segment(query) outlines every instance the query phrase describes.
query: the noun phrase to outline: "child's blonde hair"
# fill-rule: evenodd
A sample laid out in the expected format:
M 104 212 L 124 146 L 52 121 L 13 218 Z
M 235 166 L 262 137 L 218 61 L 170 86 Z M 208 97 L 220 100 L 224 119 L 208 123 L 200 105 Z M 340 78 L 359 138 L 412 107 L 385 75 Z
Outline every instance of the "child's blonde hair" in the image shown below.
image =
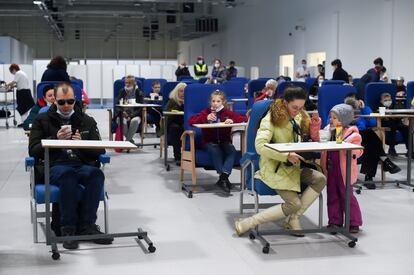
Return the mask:
M 224 92 L 220 90 L 218 90 L 218 89 L 214 91 L 210 96 L 210 103 L 211 101 L 212 100 L 214 96 L 220 96 L 223 102 L 223 106 L 225 106 L 227 102 L 226 100 L 226 96 Z

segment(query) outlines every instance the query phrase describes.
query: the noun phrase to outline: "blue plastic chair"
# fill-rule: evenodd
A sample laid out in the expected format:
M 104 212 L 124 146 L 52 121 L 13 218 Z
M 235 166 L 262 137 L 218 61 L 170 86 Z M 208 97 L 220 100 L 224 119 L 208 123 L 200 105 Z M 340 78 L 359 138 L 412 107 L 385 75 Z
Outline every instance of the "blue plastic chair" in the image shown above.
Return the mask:
M 358 84 L 360 80 L 360 78 L 353 78 L 352 83 L 352 85 L 356 87 Z
M 198 83 L 202 84 L 206 84 L 205 83 L 208 79 L 208 77 L 201 77 L 198 79 Z
M 46 189 L 44 184 L 39 182 L 35 182 L 34 172 L 35 160 L 33 157 L 25 157 L 25 170 L 30 173 L 30 184 L 31 190 L 30 195 L 31 217 L 31 221 L 33 228 L 33 239 L 34 243 L 38 243 L 38 218 L 45 218 L 45 212 L 39 212 L 37 206 L 45 203 L 45 193 Z M 100 200 L 104 202 L 104 230 L 107 234 L 109 230 L 108 217 L 108 211 L 107 194 L 103 187 L 101 194 Z M 60 190 L 58 186 L 50 185 L 50 203 L 58 203 Z M 102 165 L 102 170 L 104 169 L 105 165 L 110 163 L 110 156 L 106 154 L 99 156 L 99 160 Z M 78 196 L 80 201 L 82 196 L 84 188 L 82 185 L 78 185 Z
M 260 92 L 265 86 L 266 82 L 271 78 L 260 78 L 262 79 L 258 79 L 249 81 L 248 86 L 248 107 L 249 109 L 253 106 L 256 92 Z
M 322 86 L 327 85 L 341 85 L 345 84 L 345 81 L 341 80 L 326 80 L 322 82 Z
M 244 84 L 248 83 L 249 79 L 245 77 L 234 77 L 229 80 L 231 81 L 239 81 L 244 83 L 242 84 Z
M 307 86 L 307 89 L 310 90 L 310 89 L 313 85 L 315 82 L 317 78 L 313 77 L 308 77 L 310 78 L 306 78 L 305 82 Z
M 308 93 L 309 90 L 307 85 L 305 82 L 297 81 L 285 81 L 280 83 L 277 88 L 277 96 L 280 97 L 284 94 L 283 93 L 286 88 L 287 87 L 291 85 L 298 87 L 302 87 Z
M 322 122 L 322 128 L 326 126 L 327 122 L 327 118 L 332 107 L 338 104 L 343 103 L 346 95 L 350 93 L 356 93 L 356 90 L 354 86 L 346 85 L 327 85 L 319 87 L 318 95 L 318 113 L 321 118 Z
M 52 86 L 56 86 L 58 84 L 63 83 L 59 81 L 45 81 L 38 83 L 38 84 L 36 88 L 36 97 L 39 98 L 43 98 L 43 91 L 44 87 L 48 85 Z M 76 100 L 81 102 L 82 100 L 82 91 L 81 87 L 77 84 L 75 83 L 71 83 L 72 88 L 73 87 L 75 95 Z
M 198 192 L 195 188 L 197 182 L 196 177 L 196 168 L 201 167 L 207 170 L 215 169 L 213 163 L 207 151 L 202 145 L 201 129 L 190 126 L 188 122 L 191 116 L 199 113 L 204 109 L 209 106 L 209 100 L 212 92 L 218 89 L 222 90 L 224 86 L 215 84 L 208 85 L 198 84 L 193 84 L 186 87 L 184 98 L 185 96 L 184 113 L 184 132 L 181 138 L 182 142 L 182 148 L 181 169 L 180 180 L 182 184 L 182 190 L 187 192 L 188 197 L 191 198 L 194 192 Z M 190 171 L 192 178 L 192 186 L 184 185 L 184 171 Z M 240 151 L 239 151 L 234 163 L 235 166 L 238 166 L 241 155 Z M 241 133 L 241 140 L 243 140 L 243 133 Z
M 245 84 L 241 81 L 227 81 L 222 84 L 224 92 L 225 92 L 227 100 L 227 102 L 231 102 L 233 98 L 234 99 L 246 99 L 244 87 Z M 247 102 L 239 102 L 235 101 L 234 103 L 233 101 L 233 111 L 240 114 L 245 115 L 247 111 Z
M 193 80 L 195 79 L 191 76 L 179 76 L 177 79 L 178 82 L 185 80 Z
M 414 81 L 409 81 L 407 84 L 406 96 L 407 96 L 406 104 L 406 108 L 409 109 L 413 108 L 411 104 L 412 101 L 414 96 Z
M 396 94 L 396 86 L 392 84 L 388 83 L 378 82 L 371 82 L 366 85 L 365 90 L 365 98 L 364 100 L 366 105 L 368 106 L 374 111 L 377 109 L 381 94 L 386 92 L 390 94 L 393 100 L 395 100 Z
M 145 79 L 143 83 L 143 90 L 145 97 L 148 97 L 152 90 L 152 83 L 155 81 L 159 81 L 162 89 L 163 85 L 164 85 L 168 82 L 167 81 L 166 79 L 148 78 L 149 79 Z

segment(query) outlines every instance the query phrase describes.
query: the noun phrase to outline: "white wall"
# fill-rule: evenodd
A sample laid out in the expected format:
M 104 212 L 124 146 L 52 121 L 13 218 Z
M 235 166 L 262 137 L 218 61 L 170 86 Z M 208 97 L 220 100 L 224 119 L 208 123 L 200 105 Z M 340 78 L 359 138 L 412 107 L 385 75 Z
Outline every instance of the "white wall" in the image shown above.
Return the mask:
M 202 48 L 202 54 L 209 60 L 217 56 L 216 50 L 220 49 L 218 56 L 224 60 L 234 59 L 238 65 L 248 68 L 259 65 L 261 76 L 276 76 L 279 71 L 279 56 L 283 54 L 295 54 L 295 65 L 310 52 L 327 52 L 327 66 L 326 71 L 329 78 L 332 74 L 330 63 L 334 58 L 340 58 L 344 65 L 344 69 L 355 76 L 360 76 L 372 66 L 373 59 L 379 56 L 383 57 L 389 75 L 393 78 L 401 74 L 407 79 L 414 79 L 414 72 L 411 64 L 414 59 L 414 53 L 411 46 L 414 42 L 412 34 L 412 12 L 414 8 L 414 0 L 349 0 L 345 1 L 335 0 L 314 0 L 310 1 L 296 0 L 285 1 L 261 0 L 253 4 L 247 3 L 234 9 L 224 9 L 218 12 L 220 16 L 220 33 L 199 39 L 179 43 L 178 49 L 179 57 L 190 58 L 192 63 L 197 54 L 193 51 Z M 218 41 L 219 47 L 213 49 L 207 46 Z M 305 30 L 295 30 L 295 26 L 304 26 Z

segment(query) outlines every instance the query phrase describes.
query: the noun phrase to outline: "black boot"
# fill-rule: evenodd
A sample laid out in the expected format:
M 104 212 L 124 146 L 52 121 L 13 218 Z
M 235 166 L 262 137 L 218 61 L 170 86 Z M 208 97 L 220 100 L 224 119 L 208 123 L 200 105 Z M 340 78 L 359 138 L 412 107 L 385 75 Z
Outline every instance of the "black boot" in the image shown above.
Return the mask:
M 387 158 L 383 161 L 383 165 L 384 171 L 388 172 L 392 174 L 393 174 L 397 173 L 401 171 L 401 168 L 399 167 L 395 164 L 388 158 Z
M 104 234 L 104 233 L 100 231 L 100 227 L 98 225 L 94 224 L 90 225 L 89 225 L 81 227 L 80 231 L 79 232 L 80 235 L 95 235 Z M 97 244 L 108 245 L 113 243 L 114 238 L 112 237 L 108 238 L 96 239 L 90 240 L 90 241 Z
M 363 185 L 368 189 L 372 189 L 370 190 L 376 189 L 376 187 L 375 183 L 371 182 L 373 181 L 373 177 L 367 174 L 365 177 L 365 183 Z
M 232 186 L 228 178 L 230 176 L 226 173 L 222 173 L 220 177 L 222 178 L 223 184 L 223 188 L 226 193 L 230 193 Z
M 76 231 L 76 227 L 72 226 L 62 226 L 61 229 L 61 236 L 74 236 Z M 63 243 L 63 247 L 66 249 L 71 249 L 69 250 L 77 249 L 79 246 L 78 241 L 74 240 L 72 241 L 64 241 Z

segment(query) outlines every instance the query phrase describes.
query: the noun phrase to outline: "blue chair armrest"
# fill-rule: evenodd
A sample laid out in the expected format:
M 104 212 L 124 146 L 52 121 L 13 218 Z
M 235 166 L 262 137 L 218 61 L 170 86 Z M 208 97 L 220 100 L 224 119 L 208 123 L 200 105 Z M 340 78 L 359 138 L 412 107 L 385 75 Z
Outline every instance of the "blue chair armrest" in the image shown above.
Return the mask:
M 246 152 L 242 157 L 240 160 L 240 165 L 243 165 L 246 161 L 250 160 L 250 161 L 254 162 L 258 161 L 259 157 L 258 155 L 250 152 Z
M 101 154 L 99 157 L 99 161 L 103 164 L 111 163 L 110 162 L 110 155 L 106 154 Z
M 26 157 L 25 160 L 25 169 L 27 172 L 28 168 L 29 167 L 34 167 L 35 163 L 35 159 L 32 157 Z

